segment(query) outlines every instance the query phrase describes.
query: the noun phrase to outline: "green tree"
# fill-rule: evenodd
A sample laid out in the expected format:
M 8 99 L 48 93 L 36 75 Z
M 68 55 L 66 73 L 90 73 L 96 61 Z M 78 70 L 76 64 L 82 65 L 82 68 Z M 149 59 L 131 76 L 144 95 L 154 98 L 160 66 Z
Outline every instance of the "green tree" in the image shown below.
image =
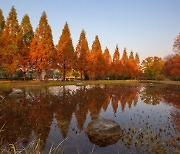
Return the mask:
M 5 25 L 5 22 L 2 10 L 0 8 L 0 35 L 1 35 Z
M 75 51 L 77 59 L 76 66 L 77 66 L 77 70 L 80 71 L 80 76 L 82 80 L 84 74 L 87 72 L 88 68 L 88 60 L 89 50 L 88 43 L 86 38 L 86 34 L 84 30 L 82 30 L 78 43 L 76 47 L 76 51 Z
M 142 69 L 144 76 L 148 78 L 149 79 L 161 79 L 163 78 L 162 69 L 163 71 L 163 66 L 164 64 L 162 59 L 158 57 L 147 57 L 144 61 L 143 59 L 142 65 Z
M 10 76 L 12 80 L 12 77 L 15 72 L 16 72 L 19 60 L 20 48 L 21 43 L 20 30 L 18 22 L 16 10 L 15 11 L 14 5 L 11 9 L 11 10 L 5 23 L 5 26 L 0 39 L 1 44 L 0 47 L 1 48 L 0 51 L 1 51 L 0 60 L 3 71 L 7 74 L 6 75 Z
M 33 38 L 34 34 L 33 29 L 31 25 L 29 16 L 26 14 L 23 18 L 20 26 L 22 38 L 22 47 L 20 57 L 20 63 L 19 63 L 23 73 L 23 79 L 25 80 L 26 71 L 28 70 L 29 60 L 29 54 L 30 48 L 30 44 Z
M 67 23 L 67 21 L 62 32 L 62 35 L 60 37 L 57 48 L 57 66 L 63 73 L 63 80 L 65 80 L 66 74 L 69 71 L 71 71 L 75 62 L 75 54 L 73 46 L 70 32 L 69 27 Z
M 33 66 L 33 69 L 35 69 L 35 71 L 39 73 L 41 81 L 43 78 L 43 71 L 47 72 L 46 73 L 46 75 L 51 68 L 52 68 L 53 64 L 54 51 L 54 47 L 52 33 L 50 25 L 48 23 L 47 16 L 45 12 L 43 12 L 39 22 L 38 28 L 37 26 L 34 36 L 30 45 L 30 59 Z

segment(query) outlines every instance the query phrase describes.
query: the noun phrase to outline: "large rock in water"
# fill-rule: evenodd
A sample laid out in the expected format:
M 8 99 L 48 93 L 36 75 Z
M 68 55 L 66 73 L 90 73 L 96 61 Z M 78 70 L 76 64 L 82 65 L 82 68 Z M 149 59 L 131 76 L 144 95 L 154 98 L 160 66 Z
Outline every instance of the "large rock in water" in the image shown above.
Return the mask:
M 103 147 L 114 144 L 119 140 L 122 134 L 122 131 L 119 124 L 116 122 L 112 120 L 104 119 L 95 119 L 97 120 L 92 120 L 88 125 L 86 129 L 86 133 L 89 139 L 92 143 L 97 145 L 101 147 Z

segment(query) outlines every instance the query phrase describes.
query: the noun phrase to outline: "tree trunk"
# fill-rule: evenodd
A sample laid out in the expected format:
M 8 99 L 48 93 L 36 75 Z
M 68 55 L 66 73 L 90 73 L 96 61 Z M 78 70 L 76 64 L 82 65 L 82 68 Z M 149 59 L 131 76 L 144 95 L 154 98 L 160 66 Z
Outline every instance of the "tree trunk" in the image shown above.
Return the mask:
M 66 77 L 66 67 L 64 63 L 63 70 L 63 81 L 65 81 Z
M 26 73 L 27 72 L 23 71 L 23 79 L 25 82 L 26 78 Z
M 40 69 L 39 76 L 40 81 L 42 81 L 42 69 L 41 71 Z
M 33 77 L 31 72 L 30 75 L 30 80 L 33 80 Z
M 10 77 L 11 83 L 13 80 L 13 75 L 11 73 Z
M 83 79 L 83 75 L 82 70 L 80 74 L 81 76 L 81 81 Z

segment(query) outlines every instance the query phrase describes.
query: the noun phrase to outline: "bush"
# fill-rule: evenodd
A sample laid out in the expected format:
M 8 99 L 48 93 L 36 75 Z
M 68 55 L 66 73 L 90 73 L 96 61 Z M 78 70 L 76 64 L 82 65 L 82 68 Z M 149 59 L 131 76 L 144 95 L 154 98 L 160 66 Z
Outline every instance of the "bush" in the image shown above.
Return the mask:
M 158 74 L 155 76 L 155 80 L 164 80 L 165 78 L 166 77 L 162 74 Z

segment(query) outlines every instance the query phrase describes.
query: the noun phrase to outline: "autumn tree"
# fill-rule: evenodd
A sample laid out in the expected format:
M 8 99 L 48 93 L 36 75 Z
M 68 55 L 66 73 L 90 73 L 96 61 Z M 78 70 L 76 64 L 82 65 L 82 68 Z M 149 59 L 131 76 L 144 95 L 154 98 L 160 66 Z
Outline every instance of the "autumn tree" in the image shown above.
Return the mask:
M 180 55 L 180 32 L 179 35 L 175 38 L 173 46 L 173 50 L 175 53 Z
M 57 47 L 57 66 L 63 73 L 63 79 L 64 81 L 66 77 L 66 73 L 74 68 L 73 67 L 73 66 L 75 62 L 75 54 L 73 46 L 70 32 L 69 27 L 67 21 L 63 29 L 62 34 L 60 37 Z
M 105 61 L 106 65 L 105 72 L 106 77 L 110 75 L 111 71 L 112 60 L 111 56 L 109 52 L 109 48 L 108 50 L 107 46 L 103 54 Z
M 122 63 L 127 63 L 128 61 L 127 49 L 125 48 L 124 47 L 122 58 L 121 57 Z
M 47 75 L 48 71 L 52 68 L 54 52 L 54 47 L 52 33 L 50 25 L 48 23 L 47 16 L 45 12 L 43 12 L 39 22 L 39 24 L 35 31 L 34 36 L 30 45 L 30 59 L 34 70 L 40 75 L 40 77 L 41 81 L 44 77 L 43 76 L 43 72 L 44 70 Z
M 121 75 L 122 67 L 119 65 L 121 65 L 120 62 L 120 55 L 118 46 L 117 44 L 115 51 L 113 55 L 112 69 L 112 73 L 115 77 L 115 79 L 119 78 L 117 77 Z
M 140 61 L 138 53 L 136 53 L 135 58 L 136 63 L 138 63 L 139 65 Z
M 167 77 L 174 80 L 180 80 L 180 55 L 176 54 L 174 55 L 170 55 L 165 58 L 164 63 L 164 72 Z
M 0 35 L 1 35 L 5 25 L 5 22 L 2 10 L 0 8 Z
M 19 60 L 20 48 L 21 43 L 20 36 L 20 30 L 18 22 L 16 10 L 15 11 L 14 5 L 11 9 L 11 10 L 5 23 L 5 26 L 0 39 L 1 45 L 0 44 L 1 51 L 0 60 L 2 68 L 5 73 L 6 74 L 10 76 L 12 80 L 12 77 L 15 72 L 16 72 Z
M 135 76 L 135 71 L 136 67 L 135 64 L 136 66 L 134 55 L 132 51 L 131 51 L 129 56 L 127 65 L 128 67 L 128 76 L 129 74 L 130 78 L 134 78 Z
M 135 60 L 133 51 L 131 51 L 129 57 L 129 61 L 134 61 Z
M 143 74 L 147 79 L 155 79 L 160 80 L 158 79 L 163 79 L 163 73 L 162 75 L 163 67 L 164 64 L 162 59 L 158 57 L 148 57 L 144 60 L 143 60 L 142 64 L 142 68 Z
M 140 75 L 141 75 L 140 61 L 138 53 L 136 53 L 135 56 L 135 74 L 136 78 Z
M 33 29 L 31 25 L 29 16 L 27 14 L 23 17 L 20 27 L 22 38 L 22 45 L 20 57 L 20 61 L 19 64 L 22 70 L 23 74 L 23 78 L 25 81 L 25 76 L 28 69 L 29 61 L 29 56 L 30 44 L 33 38 L 34 34 Z
M 180 32 L 179 35 L 175 38 L 173 46 L 173 50 L 175 54 L 170 55 L 165 58 L 164 61 L 164 67 L 163 69 L 166 76 L 171 79 L 176 80 L 180 80 Z
M 94 41 L 92 45 L 91 55 L 90 56 L 90 69 L 89 71 L 91 80 L 92 79 L 96 79 L 101 77 L 104 76 L 105 72 L 105 60 L 103 55 L 101 46 L 98 36 L 96 36 Z
M 0 38 L 2 33 L 2 32 L 4 28 L 5 22 L 2 10 L 0 8 Z M 1 48 L 1 37 L 0 39 L 0 60 L 2 55 Z M 2 72 L 1 64 L 0 65 L 0 72 Z M 4 73 L 2 73 L 2 74 L 3 74 Z
M 88 62 L 89 50 L 88 43 L 86 38 L 86 34 L 84 30 L 82 30 L 78 43 L 76 47 L 76 51 L 75 51 L 77 59 L 76 64 L 75 64 L 77 68 L 78 71 L 80 71 L 80 75 L 81 79 L 83 79 L 83 75 L 88 71 Z
M 123 71 L 122 69 L 122 75 L 123 79 L 129 78 L 129 74 L 128 61 L 127 49 L 125 48 L 124 47 L 122 58 L 121 59 L 122 65 L 123 69 L 122 67 Z
M 131 79 L 137 78 L 138 76 L 139 74 L 140 76 L 140 67 L 139 62 L 140 64 L 139 59 L 138 53 L 137 52 L 134 58 L 134 54 L 133 51 L 131 51 L 129 56 L 128 61 L 127 68 L 128 66 L 128 74 Z

